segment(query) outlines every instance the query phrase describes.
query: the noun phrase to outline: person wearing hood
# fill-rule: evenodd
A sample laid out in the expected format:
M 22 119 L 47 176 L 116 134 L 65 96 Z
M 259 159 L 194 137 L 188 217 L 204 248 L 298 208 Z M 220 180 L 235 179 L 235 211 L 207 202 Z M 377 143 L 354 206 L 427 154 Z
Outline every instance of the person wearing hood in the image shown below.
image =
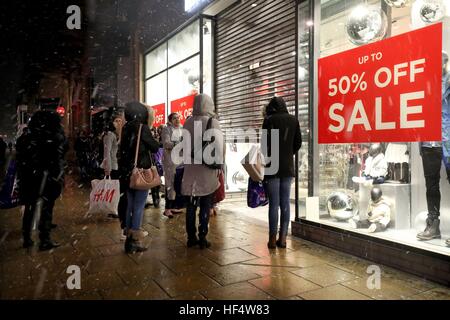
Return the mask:
M 187 119 L 184 125 L 183 136 L 184 164 L 184 173 L 181 188 L 181 194 L 190 198 L 186 212 L 186 229 L 188 238 L 187 245 L 189 248 L 199 244 L 201 249 L 208 248 L 210 245 L 206 238 L 208 233 L 209 213 L 212 203 L 214 192 L 220 187 L 219 178 L 220 169 L 214 169 L 204 164 L 213 162 L 223 165 L 225 149 L 223 134 L 221 130 L 220 123 L 216 118 L 214 102 L 210 96 L 203 94 L 195 96 L 192 116 Z M 203 151 L 202 144 L 198 145 L 200 141 L 194 142 L 199 137 L 203 137 L 203 141 L 208 140 L 212 143 Z M 209 121 L 210 123 L 210 128 L 213 129 L 211 139 L 204 135 Z M 197 238 L 196 213 L 199 206 L 200 207 L 198 232 Z M 212 144 L 213 150 L 208 155 L 208 151 Z M 210 159 L 213 154 L 214 160 Z
M 121 185 L 127 189 L 120 192 L 126 192 L 127 200 L 127 208 L 125 225 L 127 238 L 125 244 L 125 252 L 132 253 L 146 250 L 142 244 L 142 239 L 149 234 L 142 230 L 141 227 L 144 209 L 148 193 L 148 190 L 137 190 L 129 188 L 131 174 L 134 167 L 136 147 L 139 142 L 139 150 L 137 162 L 137 167 L 147 169 L 152 167 L 151 153 L 157 152 L 160 144 L 154 139 L 150 131 L 149 124 L 149 114 L 148 107 L 139 102 L 131 102 L 126 104 L 125 109 L 125 119 L 127 124 L 123 127 L 119 153 L 120 155 L 119 165 L 121 180 Z M 137 141 L 139 129 L 142 125 L 140 141 Z
M 105 177 L 109 177 L 113 179 L 119 179 L 117 155 L 118 153 L 119 139 L 120 133 L 122 126 L 122 116 L 119 111 L 118 113 L 116 108 L 111 108 L 108 112 L 105 123 L 104 131 L 102 136 L 103 144 L 103 159 L 99 168 L 103 169 Z M 110 213 L 108 216 L 112 218 L 120 218 L 119 215 Z
M 301 148 L 302 142 L 300 127 L 297 119 L 293 116 L 289 114 L 285 101 L 280 97 L 273 97 L 267 106 L 265 112 L 265 117 L 262 128 L 267 130 L 267 146 L 262 146 L 266 157 L 278 159 L 279 164 L 278 171 L 273 175 L 266 174 L 264 178 L 264 184 L 269 200 L 269 237 L 268 248 L 273 250 L 277 246 L 281 248 L 286 248 L 286 240 L 290 218 L 290 192 L 292 179 L 295 175 L 293 156 Z M 279 134 L 279 142 L 278 140 L 279 151 L 279 155 L 272 155 L 271 146 L 271 136 L 272 130 L 278 130 Z M 279 218 L 278 213 L 279 207 L 281 212 L 279 239 L 276 241 L 276 236 Z
M 40 251 L 49 250 L 59 246 L 59 244 L 51 240 L 50 233 L 52 228 L 53 208 L 56 200 L 61 194 L 64 182 L 64 171 L 65 165 L 64 156 L 68 149 L 68 144 L 61 123 L 61 117 L 56 112 L 46 111 L 38 111 L 31 118 L 27 129 L 17 141 L 17 160 L 19 195 L 20 203 L 25 206 L 22 229 L 23 233 L 23 248 L 32 247 L 34 243 L 31 236 L 32 223 L 36 213 L 40 213 L 39 225 Z
M 162 129 L 161 138 L 164 151 L 162 159 L 163 168 L 165 180 L 165 210 L 163 214 L 169 218 L 173 218 L 173 213 L 181 213 L 181 211 L 175 208 L 175 200 L 176 194 L 174 185 L 175 175 L 177 165 L 172 160 L 172 150 L 177 144 L 181 142 L 182 134 L 180 121 L 180 117 L 178 113 L 173 113 L 168 116 L 168 124 Z

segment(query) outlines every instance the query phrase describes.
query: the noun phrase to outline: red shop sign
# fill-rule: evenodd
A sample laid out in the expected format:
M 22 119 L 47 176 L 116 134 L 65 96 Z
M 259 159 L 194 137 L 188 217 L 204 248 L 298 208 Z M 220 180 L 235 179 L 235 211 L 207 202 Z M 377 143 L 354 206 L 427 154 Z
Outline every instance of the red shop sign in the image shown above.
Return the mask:
M 442 55 L 442 24 L 439 23 L 371 44 L 319 59 L 318 63 L 319 95 L 318 101 L 319 143 L 396 142 L 441 141 L 441 117 L 442 108 L 441 99 Z
M 191 96 L 183 97 L 183 98 L 171 101 L 171 113 L 177 112 L 180 116 L 180 119 L 181 125 L 184 125 L 185 121 L 192 113 L 195 95 L 189 95 Z
M 160 104 L 152 106 L 151 107 L 154 111 L 154 116 L 155 120 L 153 125 L 154 127 L 158 127 L 161 125 L 165 124 L 166 120 L 165 119 L 165 103 L 161 104 Z

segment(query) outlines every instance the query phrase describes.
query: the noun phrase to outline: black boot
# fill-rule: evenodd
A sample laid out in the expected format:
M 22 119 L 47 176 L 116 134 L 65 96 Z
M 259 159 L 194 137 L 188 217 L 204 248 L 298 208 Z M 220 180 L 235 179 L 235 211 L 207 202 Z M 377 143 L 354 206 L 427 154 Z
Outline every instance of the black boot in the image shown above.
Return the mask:
M 209 248 L 211 245 L 211 243 L 206 240 L 206 237 L 202 237 L 204 238 L 200 238 L 199 243 L 200 249 L 202 249 Z
M 196 238 L 190 238 L 192 239 L 188 239 L 187 243 L 187 247 L 190 248 L 195 246 L 199 244 L 199 240 Z
M 439 226 L 441 221 L 437 218 L 433 218 L 435 219 L 429 217 L 426 221 L 427 224 L 425 230 L 417 235 L 418 240 L 425 240 L 440 239 L 441 237 Z
M 50 240 L 41 241 L 41 242 L 39 246 L 40 251 L 45 251 L 50 250 L 56 248 L 60 246 L 60 244 L 51 240 Z
M 132 245 L 131 246 L 132 240 L 132 239 L 130 235 L 128 235 L 125 241 L 124 247 L 125 251 L 126 254 L 131 253 Z
M 34 241 L 32 240 L 30 236 L 24 236 L 23 241 L 23 248 L 29 248 L 33 246 L 34 245 Z

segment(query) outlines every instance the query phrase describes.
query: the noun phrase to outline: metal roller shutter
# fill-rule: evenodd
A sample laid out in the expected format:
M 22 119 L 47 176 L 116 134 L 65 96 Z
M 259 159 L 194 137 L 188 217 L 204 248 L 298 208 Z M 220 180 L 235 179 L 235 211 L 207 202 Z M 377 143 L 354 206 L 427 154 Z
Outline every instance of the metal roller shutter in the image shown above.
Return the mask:
M 289 112 L 294 114 L 295 106 L 295 66 L 296 62 L 295 45 L 296 26 L 295 13 L 295 0 L 262 0 L 260 1 L 244 1 L 234 6 L 217 17 L 216 42 L 217 55 L 216 60 L 216 104 L 222 127 L 226 133 L 236 129 L 260 128 L 263 120 L 262 111 L 273 95 L 282 96 L 287 103 Z M 257 6 L 251 5 L 257 2 Z

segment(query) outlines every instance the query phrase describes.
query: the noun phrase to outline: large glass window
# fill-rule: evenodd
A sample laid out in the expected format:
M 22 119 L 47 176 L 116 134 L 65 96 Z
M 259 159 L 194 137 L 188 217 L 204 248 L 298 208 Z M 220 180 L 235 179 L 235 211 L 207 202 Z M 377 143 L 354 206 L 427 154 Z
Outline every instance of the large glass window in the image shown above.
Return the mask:
M 168 92 L 169 102 L 191 95 L 195 95 L 199 93 L 199 77 L 200 67 L 199 56 L 196 56 L 170 69 L 169 70 Z
M 151 106 L 162 104 L 167 104 L 167 72 L 163 72 L 145 81 L 146 91 L 146 103 Z
M 165 42 L 164 44 L 160 46 L 153 51 L 146 55 L 145 60 L 145 64 L 146 68 L 145 72 L 147 78 L 153 75 L 158 73 L 167 68 L 167 45 Z
M 419 142 L 389 142 L 379 141 L 370 143 L 338 144 L 318 144 L 316 131 L 314 165 L 317 169 L 318 174 L 314 181 L 315 196 L 319 196 L 319 211 L 310 210 L 305 219 L 313 220 L 336 227 L 429 250 L 443 254 L 450 255 L 450 248 L 446 243 L 446 239 L 450 238 L 450 197 L 442 197 L 440 204 L 440 228 L 441 238 L 421 239 L 417 235 L 425 230 L 428 210 L 427 205 L 427 191 L 424 170 L 428 170 L 431 165 L 426 158 L 421 156 Z M 391 7 L 381 0 L 363 2 L 354 0 L 316 0 L 316 15 L 314 23 L 315 37 L 315 60 L 357 47 L 354 41 L 350 41 L 346 28 L 349 16 L 359 4 L 370 5 L 383 11 L 387 18 L 387 24 L 384 39 L 417 29 L 432 24 L 425 22 L 427 18 L 421 8 L 423 1 L 416 1 L 411 5 L 400 8 Z M 441 194 L 450 194 L 450 187 L 447 178 L 445 155 L 443 161 L 437 163 L 437 170 L 441 169 L 440 182 Z M 439 21 L 443 23 L 443 51 L 450 52 L 450 17 L 445 17 Z M 358 36 L 365 37 L 373 25 L 363 25 L 363 21 L 355 19 L 353 27 L 358 31 Z M 300 26 L 310 18 L 301 16 L 299 20 Z M 443 76 L 443 91 L 450 83 L 445 84 Z M 318 121 L 316 117 L 314 125 L 317 131 Z M 443 126 L 443 138 L 448 134 Z M 320 107 L 315 100 L 316 111 Z M 372 119 L 375 115 L 370 114 L 368 118 Z M 408 56 L 408 52 L 398 53 Z M 432 90 L 442 90 L 438 86 Z M 378 215 L 384 219 L 374 219 Z M 302 64 L 299 55 L 299 66 Z M 418 43 L 417 46 L 427 45 Z M 404 49 L 409 51 L 411 46 Z M 374 19 L 370 23 L 377 23 Z
M 212 52 L 213 48 L 212 43 L 212 34 L 213 28 L 211 20 L 203 18 L 194 22 L 166 41 L 150 52 L 145 57 L 145 95 L 146 103 L 153 106 L 160 120 L 157 125 L 164 123 L 165 120 L 170 112 L 176 112 L 188 116 L 192 109 L 193 95 L 203 92 L 212 96 Z M 203 21 L 202 33 L 200 35 L 200 21 Z M 201 56 L 204 60 L 201 69 Z M 182 118 L 183 124 L 185 117 Z M 201 76 L 203 71 L 203 79 Z M 201 46 L 203 49 L 201 53 Z
M 169 67 L 199 52 L 200 48 L 199 20 L 198 20 L 189 26 L 184 29 L 168 41 L 168 61 Z

